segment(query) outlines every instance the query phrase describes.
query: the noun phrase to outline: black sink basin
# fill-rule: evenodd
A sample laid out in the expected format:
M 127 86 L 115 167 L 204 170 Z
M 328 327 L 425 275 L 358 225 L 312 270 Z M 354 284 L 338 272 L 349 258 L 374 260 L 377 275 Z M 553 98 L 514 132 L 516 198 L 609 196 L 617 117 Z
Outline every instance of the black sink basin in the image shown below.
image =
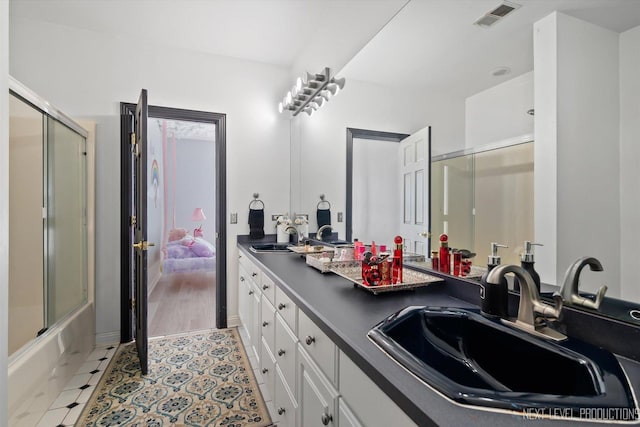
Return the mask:
M 503 324 L 499 319 L 485 317 L 476 310 L 418 307 L 409 307 L 386 319 L 369 332 L 369 337 L 401 365 L 447 397 L 462 404 L 520 411 L 532 409 L 565 409 L 564 416 L 581 417 L 585 408 L 624 408 L 628 410 L 606 412 L 617 419 L 636 419 L 636 404 L 624 371 L 613 354 L 603 349 L 571 339 L 558 343 L 536 337 Z
M 289 247 L 290 243 L 266 243 L 264 244 L 255 244 L 250 247 L 250 250 L 257 253 L 266 252 L 290 252 Z

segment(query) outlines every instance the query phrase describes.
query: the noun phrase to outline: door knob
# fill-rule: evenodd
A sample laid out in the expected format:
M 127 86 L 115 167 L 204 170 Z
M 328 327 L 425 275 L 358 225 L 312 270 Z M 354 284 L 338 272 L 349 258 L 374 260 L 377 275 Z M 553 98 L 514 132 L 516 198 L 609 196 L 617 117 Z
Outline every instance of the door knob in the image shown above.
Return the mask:
M 423 232 L 418 233 L 418 235 L 424 238 L 428 238 L 431 237 L 431 233 L 427 231 L 423 231 Z
M 144 251 L 148 250 L 148 247 L 155 246 L 155 243 L 144 241 L 140 241 L 140 242 L 132 244 L 132 247 L 135 249 L 140 250 L 144 250 Z

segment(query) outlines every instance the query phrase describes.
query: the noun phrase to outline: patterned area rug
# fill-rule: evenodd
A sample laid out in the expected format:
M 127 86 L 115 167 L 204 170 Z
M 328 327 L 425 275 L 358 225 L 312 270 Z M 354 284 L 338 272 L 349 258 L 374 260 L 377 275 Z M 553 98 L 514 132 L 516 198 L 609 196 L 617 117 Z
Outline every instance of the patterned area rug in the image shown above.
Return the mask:
M 173 425 L 238 427 L 243 426 L 262 427 L 271 425 L 271 421 L 248 359 L 235 328 L 229 328 L 167 337 L 149 341 L 149 373 L 142 377 L 134 342 L 121 345 L 75 426 L 141 426 L 156 427 Z

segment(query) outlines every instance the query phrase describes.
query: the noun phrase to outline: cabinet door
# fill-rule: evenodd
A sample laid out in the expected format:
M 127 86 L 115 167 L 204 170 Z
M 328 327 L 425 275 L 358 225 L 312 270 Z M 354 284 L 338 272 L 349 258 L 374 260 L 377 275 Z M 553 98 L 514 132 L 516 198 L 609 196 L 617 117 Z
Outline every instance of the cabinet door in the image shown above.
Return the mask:
M 324 374 L 331 382 L 334 387 L 336 383 L 337 359 L 338 355 L 336 346 L 318 326 L 306 316 L 302 310 L 298 310 L 298 337 L 302 346 L 312 358 L 315 363 L 319 366 Z
M 334 427 L 338 425 L 335 410 L 337 402 L 338 394 L 329 383 L 315 364 L 310 359 L 304 350 L 300 347 L 299 358 L 299 370 L 300 386 L 298 399 L 299 403 L 299 410 L 301 425 L 307 427 L 315 427 L 330 426 Z
M 250 337 L 251 330 L 250 326 L 252 322 L 250 318 L 251 312 L 249 308 L 250 301 L 250 297 L 249 293 L 250 289 L 249 282 L 246 275 L 246 272 L 241 268 L 239 271 L 238 294 L 238 312 L 242 326 Z
M 275 308 L 271 304 L 267 298 L 263 295 L 261 302 L 261 317 L 262 335 L 265 342 L 269 350 L 273 353 L 275 349 Z
M 251 305 L 252 315 L 252 324 L 251 322 L 252 329 L 250 337 L 254 353 L 259 363 L 260 360 L 261 334 L 261 293 L 259 290 L 257 285 L 252 285 L 253 292 Z
M 278 419 L 276 423 L 278 427 L 297 427 L 296 421 L 297 409 L 297 404 L 286 383 L 278 366 L 276 366 L 275 381 L 275 390 L 274 402 L 276 413 Z
M 296 380 L 296 368 L 297 338 L 292 333 L 280 315 L 276 313 L 275 330 L 275 341 L 274 356 L 283 374 L 283 377 L 292 393 L 293 397 L 296 398 Z
M 265 340 L 263 336 L 261 343 L 261 357 L 260 361 L 261 371 L 267 391 L 268 395 L 263 395 L 264 400 L 267 401 L 273 399 L 274 395 L 275 373 L 275 359 L 271 352 L 268 348 Z
M 346 403 L 343 398 L 338 398 L 338 426 L 341 427 L 363 427 L 359 422 Z

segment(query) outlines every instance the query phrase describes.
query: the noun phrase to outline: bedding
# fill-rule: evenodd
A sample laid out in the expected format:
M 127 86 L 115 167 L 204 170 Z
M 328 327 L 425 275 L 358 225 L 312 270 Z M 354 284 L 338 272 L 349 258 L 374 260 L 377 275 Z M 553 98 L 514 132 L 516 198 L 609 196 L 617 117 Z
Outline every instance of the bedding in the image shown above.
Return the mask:
M 163 261 L 163 273 L 171 273 L 197 271 L 215 271 L 215 246 L 211 243 L 201 237 L 194 237 L 185 233 L 170 233 L 170 237 L 165 249 L 165 258 Z

